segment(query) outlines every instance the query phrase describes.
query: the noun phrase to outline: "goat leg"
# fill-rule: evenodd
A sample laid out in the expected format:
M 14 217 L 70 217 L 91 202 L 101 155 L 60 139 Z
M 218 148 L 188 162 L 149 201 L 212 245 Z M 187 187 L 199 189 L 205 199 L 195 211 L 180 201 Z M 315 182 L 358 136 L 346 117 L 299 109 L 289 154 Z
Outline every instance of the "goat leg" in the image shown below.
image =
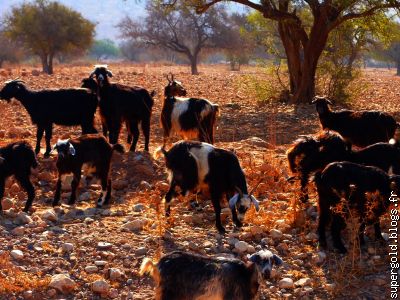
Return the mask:
M 59 199 L 60 201 L 61 189 L 61 184 L 62 184 L 61 180 L 61 176 L 59 176 L 59 177 L 56 184 L 56 189 L 55 194 L 52 205 L 53 207 L 57 205 L 58 205 Z
M 226 232 L 224 227 L 222 225 L 221 218 L 220 213 L 221 215 L 220 197 L 216 196 L 218 195 L 213 195 L 213 193 L 211 193 L 211 197 L 212 203 L 214 207 L 215 215 L 215 221 L 216 227 L 219 232 L 219 233 L 223 234 Z
M 52 129 L 52 124 L 46 126 L 45 131 L 46 137 L 45 135 L 46 145 L 46 151 L 44 155 L 44 157 L 48 157 L 50 156 L 51 148 Z
M 165 196 L 165 213 L 168 218 L 170 215 L 170 202 L 175 195 L 176 194 L 175 190 L 176 184 L 172 182 L 170 188 Z
M 343 217 L 340 216 L 335 214 L 333 217 L 331 228 L 331 233 L 333 241 L 334 246 L 339 252 L 343 254 L 347 252 L 347 250 L 343 244 L 341 240 L 341 235 L 340 237 L 341 230 L 345 228 L 345 223 Z
M 2 212 L 2 207 L 1 200 L 3 199 L 5 187 L 5 178 L 0 178 L 0 215 Z
M 20 183 L 22 188 L 26 191 L 28 195 L 28 199 L 27 200 L 23 211 L 27 213 L 32 205 L 35 195 L 34 187 L 30 181 L 29 175 L 27 174 L 22 175 L 24 176 L 16 176 L 17 181 Z
M 37 128 L 36 145 L 35 149 L 35 153 L 38 154 L 40 151 L 40 146 L 41 140 L 43 136 L 44 132 L 44 128 L 43 127 L 38 125 Z
M 79 169 L 79 172 L 75 172 L 73 178 L 72 182 L 71 183 L 71 193 L 70 198 L 68 203 L 69 205 L 73 205 L 75 203 L 76 199 L 77 187 L 79 186 L 79 182 L 81 177 L 81 172 Z

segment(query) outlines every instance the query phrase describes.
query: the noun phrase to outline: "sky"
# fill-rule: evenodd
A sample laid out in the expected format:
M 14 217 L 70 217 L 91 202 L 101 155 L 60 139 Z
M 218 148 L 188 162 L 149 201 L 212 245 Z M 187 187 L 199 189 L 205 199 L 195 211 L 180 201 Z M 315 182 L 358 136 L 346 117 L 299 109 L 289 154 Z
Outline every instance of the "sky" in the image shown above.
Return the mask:
M 119 23 L 120 20 L 126 16 L 129 16 L 133 18 L 144 15 L 144 1 L 126 0 L 59 0 L 57 1 L 81 13 L 83 16 L 96 24 L 96 38 L 100 39 L 107 38 L 118 40 L 118 29 L 114 27 Z M 0 18 L 5 13 L 9 12 L 12 6 L 14 6 L 24 2 L 24 0 L 0 0 Z
M 118 40 L 119 34 L 118 30 L 115 26 L 125 17 L 128 16 L 135 19 L 146 14 L 144 8 L 146 0 L 64 0 L 56 0 L 59 2 L 81 13 L 83 16 L 96 24 L 96 38 L 101 39 L 108 38 L 114 40 Z M 11 8 L 26 1 L 31 2 L 34 0 L 0 0 L 0 17 L 1 19 L 4 13 L 10 12 Z M 246 8 L 241 5 L 236 5 L 230 4 L 228 7 L 230 11 L 244 12 Z

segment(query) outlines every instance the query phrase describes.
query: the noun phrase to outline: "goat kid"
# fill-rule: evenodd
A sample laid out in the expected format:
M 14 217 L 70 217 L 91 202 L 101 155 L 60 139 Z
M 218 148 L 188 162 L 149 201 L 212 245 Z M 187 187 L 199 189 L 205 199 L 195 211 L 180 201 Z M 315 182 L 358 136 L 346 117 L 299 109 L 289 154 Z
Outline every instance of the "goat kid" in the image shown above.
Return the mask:
M 220 203 L 225 195 L 229 203 L 233 220 L 236 226 L 241 227 L 246 211 L 250 208 L 251 204 L 255 205 L 257 212 L 259 209 L 259 204 L 255 197 L 250 193 L 248 193 L 246 179 L 237 157 L 233 152 L 218 148 L 206 143 L 187 141 L 182 141 L 174 144 L 170 150 L 166 151 L 163 147 L 156 150 L 155 156 L 156 160 L 161 154 L 165 157 L 167 171 L 169 175 L 168 179 L 170 184 L 169 190 L 165 196 L 166 208 L 166 215 L 169 216 L 170 212 L 170 202 L 176 194 L 175 187 L 180 187 L 182 195 L 186 195 L 190 192 L 201 192 L 206 195 L 210 195 L 212 203 L 214 207 L 216 219 L 216 227 L 222 234 L 225 230 L 221 223 L 220 212 L 221 214 L 221 205 Z
M 75 203 L 76 197 L 76 191 L 81 178 L 82 168 L 85 164 L 91 172 L 90 176 L 100 179 L 102 188 L 102 193 L 97 202 L 97 207 L 101 207 L 109 203 L 111 196 L 111 180 L 109 177 L 111 158 L 114 151 L 124 154 L 124 148 L 120 144 L 110 145 L 106 140 L 104 136 L 96 134 L 84 135 L 75 139 L 59 140 L 53 149 L 58 151 L 58 157 L 56 165 L 58 170 L 58 178 L 55 195 L 53 202 L 53 206 L 57 206 L 60 199 L 62 179 L 62 175 L 72 173 L 73 177 L 71 184 L 71 195 L 68 204 L 71 205 Z
M 317 187 L 319 208 L 320 213 L 318 226 L 319 242 L 322 247 L 326 247 L 325 227 L 332 216 L 331 232 L 334 245 L 342 254 L 347 251 L 341 240 L 340 233 L 345 226 L 343 214 L 346 214 L 349 208 L 354 208 L 357 212 L 360 219 L 359 238 L 361 244 L 365 244 L 364 235 L 364 230 L 366 225 L 373 224 L 375 229 L 375 238 L 382 240 L 379 218 L 387 211 L 390 204 L 390 199 L 391 191 L 398 193 L 400 186 L 400 175 L 389 175 L 380 169 L 375 167 L 361 165 L 349 162 L 335 162 L 330 164 L 321 172 L 315 173 L 315 182 Z M 371 203 L 367 198 L 366 193 L 372 194 L 378 193 L 380 197 Z M 343 201 L 342 211 L 335 210 L 341 203 Z
M 33 202 L 35 195 L 34 187 L 30 180 L 31 168 L 36 168 L 38 164 L 36 158 L 35 154 L 31 146 L 25 141 L 19 141 L 0 148 L 0 214 L 2 211 L 1 201 L 4 195 L 6 179 L 11 176 L 14 176 L 22 188 L 27 192 L 28 196 L 25 206 L 24 211 L 28 212 Z

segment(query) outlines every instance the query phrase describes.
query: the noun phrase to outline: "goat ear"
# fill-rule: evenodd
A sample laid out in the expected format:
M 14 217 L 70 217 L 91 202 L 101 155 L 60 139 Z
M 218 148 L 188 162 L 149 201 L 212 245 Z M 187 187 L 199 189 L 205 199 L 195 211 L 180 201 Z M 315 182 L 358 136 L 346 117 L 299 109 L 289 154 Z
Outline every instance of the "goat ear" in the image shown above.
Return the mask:
M 89 76 L 89 78 L 92 78 L 96 73 L 94 70 Z
M 2 165 L 4 163 L 5 159 L 4 158 L 0 156 L 0 165 Z
M 283 264 L 283 260 L 278 256 L 275 254 L 274 254 L 272 258 L 273 258 L 273 261 L 276 266 L 279 266 Z
M 325 98 L 326 102 L 331 105 L 333 105 L 332 101 L 327 98 Z
M 231 210 L 235 209 L 235 206 L 236 204 L 239 200 L 240 195 L 239 194 L 235 194 L 229 201 L 229 206 Z
M 317 102 L 318 98 L 314 97 L 312 101 L 311 100 L 311 104 L 315 104 Z
M 111 71 L 107 70 L 107 76 L 111 78 L 112 76 L 113 78 L 113 75 Z
M 69 144 L 69 154 L 72 154 L 70 155 L 75 156 L 76 152 L 76 151 L 72 144 Z
M 173 83 L 174 79 L 174 75 L 175 74 L 171 73 L 171 80 Z
M 257 212 L 260 210 L 259 203 L 259 201 L 252 195 L 250 195 L 250 198 L 255 207 Z

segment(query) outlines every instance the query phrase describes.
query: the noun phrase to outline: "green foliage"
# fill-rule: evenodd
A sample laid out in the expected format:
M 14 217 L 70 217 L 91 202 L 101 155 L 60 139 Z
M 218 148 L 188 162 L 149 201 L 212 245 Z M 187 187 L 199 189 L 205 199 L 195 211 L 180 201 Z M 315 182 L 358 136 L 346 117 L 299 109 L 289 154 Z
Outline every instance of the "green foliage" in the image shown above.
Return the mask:
M 104 39 L 102 40 L 95 40 L 93 45 L 89 51 L 89 55 L 96 58 L 97 60 L 110 58 L 111 57 L 116 57 L 120 56 L 121 53 L 119 47 L 112 40 L 108 39 Z
M 13 8 L 11 12 L 5 19 L 6 29 L 6 34 L 15 41 L 22 42 L 26 49 L 36 55 L 40 56 L 43 66 L 45 72 L 52 73 L 52 61 L 54 56 L 58 54 L 80 54 L 91 46 L 93 39 L 95 25 L 86 19 L 79 13 L 57 2 L 53 2 L 46 0 L 37 0 L 33 2 L 25 2 L 21 5 Z

